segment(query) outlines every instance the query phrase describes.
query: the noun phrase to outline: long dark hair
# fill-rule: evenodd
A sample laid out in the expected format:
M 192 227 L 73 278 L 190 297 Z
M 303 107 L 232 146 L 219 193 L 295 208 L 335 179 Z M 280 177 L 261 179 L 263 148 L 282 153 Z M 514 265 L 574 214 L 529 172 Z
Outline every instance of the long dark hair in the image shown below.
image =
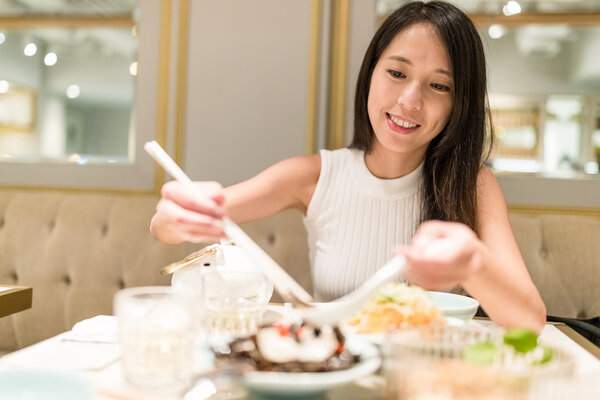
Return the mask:
M 485 124 L 489 114 L 487 103 L 485 57 L 481 39 L 471 20 L 461 11 L 451 4 L 439 1 L 425 2 L 411 2 L 398 9 L 386 19 L 374 36 L 366 52 L 358 78 L 355 97 L 354 134 L 350 147 L 371 152 L 374 133 L 369 119 L 367 105 L 372 73 L 382 53 L 400 31 L 413 24 L 421 22 L 429 23 L 434 27 L 447 50 L 452 68 L 454 85 L 452 111 L 446 126 L 431 142 L 426 151 L 423 170 L 421 221 L 432 219 L 462 222 L 478 232 L 477 209 L 477 176 L 491 149 L 492 135 L 486 140 L 486 127 L 491 129 L 491 123 Z

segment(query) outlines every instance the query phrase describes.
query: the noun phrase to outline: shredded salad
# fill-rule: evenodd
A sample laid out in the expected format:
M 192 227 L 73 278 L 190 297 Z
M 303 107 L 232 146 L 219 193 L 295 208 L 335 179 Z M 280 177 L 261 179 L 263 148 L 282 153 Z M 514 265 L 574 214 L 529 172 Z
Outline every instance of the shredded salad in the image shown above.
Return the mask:
M 418 287 L 400 283 L 385 286 L 366 304 L 361 311 L 348 322 L 359 333 L 376 333 L 385 332 L 405 327 L 411 327 L 427 325 L 440 319 L 441 314 L 425 291 Z

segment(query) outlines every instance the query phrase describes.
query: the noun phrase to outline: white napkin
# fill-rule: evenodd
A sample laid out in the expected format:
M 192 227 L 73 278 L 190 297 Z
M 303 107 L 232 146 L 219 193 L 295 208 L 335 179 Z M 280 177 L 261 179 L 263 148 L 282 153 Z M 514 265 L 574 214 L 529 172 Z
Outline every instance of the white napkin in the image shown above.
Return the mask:
M 83 342 L 92 343 L 117 343 L 117 317 L 109 315 L 99 315 L 97 316 L 83 320 L 75 324 L 71 330 L 61 337 L 63 341 Z
M 55 337 L 7 355 L 2 360 L 14 367 L 35 368 L 46 368 L 76 371 L 90 371 L 103 369 L 120 358 L 120 350 L 117 341 L 117 317 L 101 315 L 78 322 L 74 325 L 72 330 Z

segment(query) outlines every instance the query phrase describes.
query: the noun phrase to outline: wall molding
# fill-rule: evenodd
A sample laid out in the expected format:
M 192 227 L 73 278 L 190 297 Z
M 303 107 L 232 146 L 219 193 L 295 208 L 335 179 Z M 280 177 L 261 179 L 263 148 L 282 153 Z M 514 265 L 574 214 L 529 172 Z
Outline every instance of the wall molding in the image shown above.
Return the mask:
M 175 105 L 174 142 L 174 158 L 177 164 L 185 170 L 186 122 L 188 93 L 187 89 L 188 85 L 189 44 L 190 18 L 190 0 L 179 0 L 178 17 L 177 56 L 177 67 Z
M 173 7 L 172 0 L 162 0 L 160 6 L 160 30 L 159 53 L 159 72 L 157 96 L 157 106 L 156 113 L 157 117 L 155 139 L 163 148 L 166 148 L 168 124 L 169 98 L 170 56 L 171 55 L 172 13 Z M 154 165 L 155 170 L 154 177 L 154 193 L 159 194 L 166 177 L 165 173 L 162 168 Z
M 332 0 L 330 43 L 329 43 L 331 51 L 330 56 L 329 82 L 327 116 L 326 148 L 331 149 L 342 148 L 345 144 L 346 96 L 347 88 L 349 31 L 350 19 L 350 5 L 349 0 Z
M 487 26 L 493 24 L 500 24 L 508 26 L 516 26 L 526 24 L 540 24 L 545 25 L 566 24 L 576 26 L 589 26 L 600 25 L 600 12 L 590 12 L 588 13 L 523 13 L 515 15 L 507 16 L 500 14 L 469 14 L 470 18 L 476 26 Z
M 509 211 L 513 213 L 538 215 L 541 214 L 567 215 L 588 216 L 600 218 L 600 208 L 581 208 L 559 207 L 554 207 L 530 205 L 509 205 L 508 207 Z
M 310 47 L 308 69 L 307 114 L 306 143 L 306 150 L 307 154 L 312 154 L 318 151 L 317 144 L 317 138 L 319 107 L 320 69 L 321 61 L 320 57 L 321 47 L 321 28 L 323 7 L 322 0 L 311 0 L 310 21 Z
M 18 29 L 27 28 L 49 28 L 53 27 L 72 28 L 103 27 L 115 27 L 130 28 L 134 26 L 135 22 L 130 14 L 119 14 L 103 16 L 92 15 L 66 14 L 56 15 L 26 14 L 15 16 L 4 16 L 0 17 L 0 26 L 3 28 L 14 28 Z

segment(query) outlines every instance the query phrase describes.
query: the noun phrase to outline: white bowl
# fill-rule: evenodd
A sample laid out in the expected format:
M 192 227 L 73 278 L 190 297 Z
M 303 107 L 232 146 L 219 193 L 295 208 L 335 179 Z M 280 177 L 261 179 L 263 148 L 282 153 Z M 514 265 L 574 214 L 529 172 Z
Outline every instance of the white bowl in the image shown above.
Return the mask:
M 427 293 L 434 303 L 436 307 L 438 307 L 444 316 L 456 318 L 467 321 L 474 317 L 478 309 L 479 305 L 478 301 L 470 297 L 445 292 L 429 291 Z
M 303 373 L 287 372 L 265 372 L 257 371 L 246 374 L 244 380 L 245 386 L 261 398 L 282 398 L 291 397 L 296 398 L 317 396 L 337 386 L 345 384 L 374 373 L 379 369 L 381 362 L 378 349 L 374 345 L 364 338 L 356 337 L 347 337 L 346 346 L 352 353 L 361 355 L 361 361 L 349 369 L 329 372 L 307 372 Z

